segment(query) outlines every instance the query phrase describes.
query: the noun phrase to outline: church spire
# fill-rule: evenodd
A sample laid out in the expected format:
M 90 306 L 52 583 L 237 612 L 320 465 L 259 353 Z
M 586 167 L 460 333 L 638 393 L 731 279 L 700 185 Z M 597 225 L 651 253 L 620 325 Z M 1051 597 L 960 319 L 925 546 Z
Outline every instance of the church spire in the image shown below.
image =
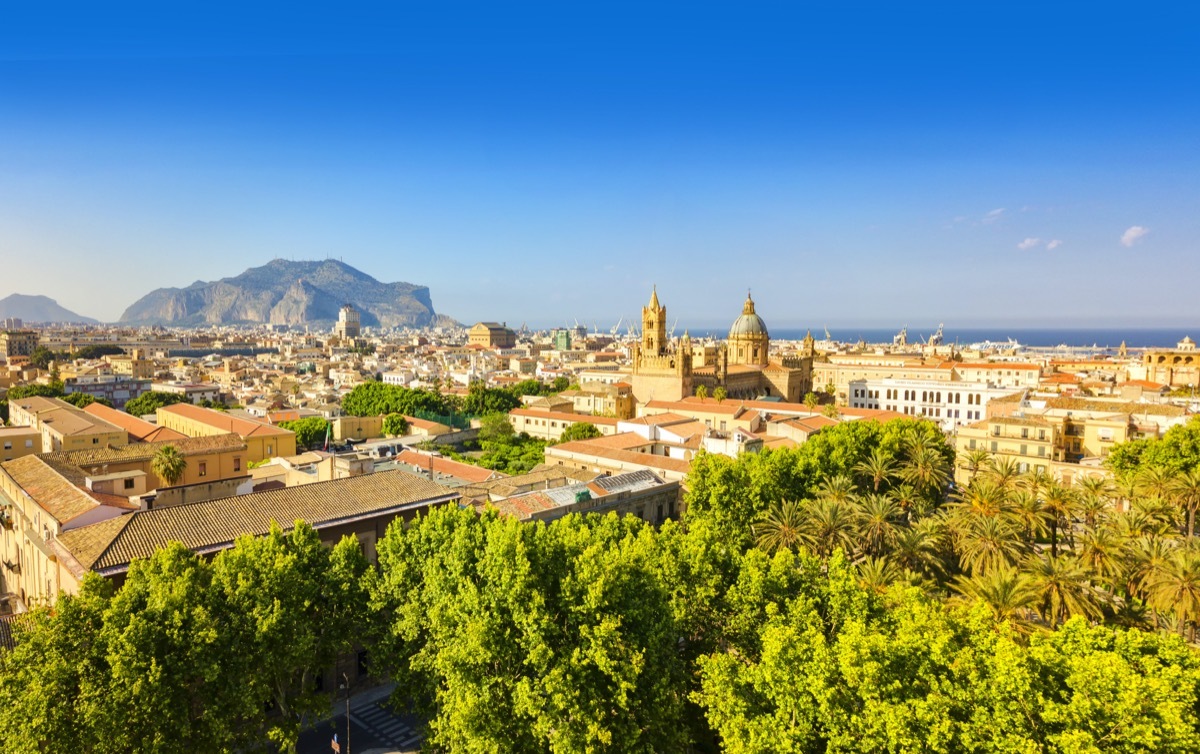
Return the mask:
M 656 290 L 656 284 L 652 289 L 652 295 L 649 304 L 649 308 L 656 309 L 661 308 L 660 305 Z

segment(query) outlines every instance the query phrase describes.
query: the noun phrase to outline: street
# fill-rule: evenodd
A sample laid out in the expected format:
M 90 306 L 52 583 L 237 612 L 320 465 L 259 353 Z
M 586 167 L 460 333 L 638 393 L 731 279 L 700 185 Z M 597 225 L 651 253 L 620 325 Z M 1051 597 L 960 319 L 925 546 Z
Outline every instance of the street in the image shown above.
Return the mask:
M 339 707 L 341 711 L 333 717 L 318 724 L 301 734 L 297 748 L 298 754 L 328 754 L 334 751 L 332 743 L 335 732 L 341 754 L 407 754 L 420 751 L 421 736 L 418 719 L 409 715 L 396 715 L 386 708 L 386 690 L 378 690 L 351 698 L 350 713 L 349 746 L 347 746 L 347 727 L 344 702 Z

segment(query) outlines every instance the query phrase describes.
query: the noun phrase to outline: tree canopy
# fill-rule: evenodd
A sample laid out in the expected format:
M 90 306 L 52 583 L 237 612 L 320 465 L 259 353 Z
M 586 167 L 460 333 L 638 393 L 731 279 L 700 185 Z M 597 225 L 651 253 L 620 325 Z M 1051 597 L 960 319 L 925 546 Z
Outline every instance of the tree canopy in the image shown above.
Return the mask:
M 949 447 L 921 421 L 838 424 L 799 448 L 727 457 L 699 454 L 693 463 L 684 518 L 655 528 L 633 516 L 569 514 L 545 524 L 449 505 L 391 525 L 376 545 L 379 569 L 368 568 L 357 542 L 347 539 L 328 549 L 308 525 L 246 539 L 208 562 L 174 544 L 133 566 L 121 590 L 89 575 L 80 594 L 29 614 L 16 626 L 16 649 L 0 653 L 0 751 L 136 752 L 290 750 L 301 728 L 330 706 L 312 679 L 340 653 L 360 648 L 370 652 L 372 674 L 396 682 L 395 704 L 415 709 L 427 723 L 427 747 L 440 751 L 575 752 L 1190 752 L 1200 750 L 1200 549 L 1191 526 L 1200 498 L 1200 473 L 1148 465 L 1124 481 L 1095 476 L 1071 484 L 991 458 L 975 458 L 978 474 L 961 490 L 948 486 Z M 498 413 L 486 420 L 485 457 L 531 445 Z
M 179 394 L 161 391 L 149 391 L 127 402 L 125 406 L 125 411 L 134 416 L 142 416 L 156 413 L 159 408 L 185 401 L 184 396 Z
M 278 426 L 282 428 L 293 432 L 296 436 L 296 443 L 303 448 L 313 448 L 323 443 L 330 429 L 330 424 L 324 417 L 314 416 L 295 420 L 279 422 Z
M 602 433 L 596 425 L 586 421 L 582 421 L 573 423 L 564 430 L 559 441 L 564 443 L 579 440 L 594 439 L 602 436 Z

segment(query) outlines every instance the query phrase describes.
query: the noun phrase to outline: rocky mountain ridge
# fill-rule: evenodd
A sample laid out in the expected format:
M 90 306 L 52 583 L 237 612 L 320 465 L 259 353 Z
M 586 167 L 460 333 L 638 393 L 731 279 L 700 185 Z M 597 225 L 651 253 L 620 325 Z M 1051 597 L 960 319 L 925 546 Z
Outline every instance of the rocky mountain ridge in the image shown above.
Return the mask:
M 14 293 L 0 300 L 0 319 L 17 318 L 29 323 L 73 323 L 96 324 L 97 320 L 80 315 L 61 306 L 55 300 L 43 295 L 27 295 Z
M 218 324 L 239 324 L 324 325 L 336 321 L 340 307 L 350 302 L 359 312 L 362 325 L 388 327 L 423 327 L 441 323 L 444 319 L 434 312 L 428 287 L 402 282 L 384 283 L 338 260 L 298 261 L 275 259 L 263 266 L 249 269 L 237 276 L 209 282 L 198 281 L 184 288 L 163 288 L 151 292 L 126 309 L 119 321 L 124 324 L 140 325 L 195 326 Z

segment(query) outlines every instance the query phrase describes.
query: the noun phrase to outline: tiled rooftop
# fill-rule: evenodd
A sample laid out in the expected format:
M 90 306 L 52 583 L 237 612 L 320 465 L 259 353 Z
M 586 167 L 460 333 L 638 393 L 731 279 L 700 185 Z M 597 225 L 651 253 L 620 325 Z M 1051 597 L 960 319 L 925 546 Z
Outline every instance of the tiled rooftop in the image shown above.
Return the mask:
M 390 509 L 403 509 L 457 498 L 458 494 L 433 482 L 403 471 L 391 471 L 172 507 L 137 512 L 97 524 L 65 532 L 57 540 L 85 570 L 120 572 L 135 558 L 147 558 L 169 541 L 178 541 L 193 551 L 207 552 L 229 547 L 237 537 L 246 534 L 258 536 L 268 533 L 273 521 L 288 529 L 299 518 L 318 528 L 353 517 L 378 515 Z

